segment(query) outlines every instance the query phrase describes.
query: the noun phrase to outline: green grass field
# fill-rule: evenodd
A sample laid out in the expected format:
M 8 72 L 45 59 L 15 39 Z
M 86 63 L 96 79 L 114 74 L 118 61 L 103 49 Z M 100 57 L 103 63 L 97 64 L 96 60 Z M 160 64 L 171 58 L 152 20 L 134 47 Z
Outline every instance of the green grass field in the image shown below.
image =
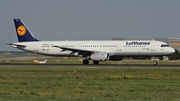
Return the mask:
M 126 100 L 127 101 L 131 100 L 133 101 L 150 100 L 175 101 L 180 101 L 180 69 L 151 69 L 144 69 L 108 68 L 85 68 L 63 67 L 47 67 L 49 66 L 42 67 L 28 66 L 24 67 L 18 66 L 14 66 L 10 67 L 6 66 L 0 66 L 0 101 L 45 101 L 45 100 L 52 101 L 106 101 L 122 101 Z

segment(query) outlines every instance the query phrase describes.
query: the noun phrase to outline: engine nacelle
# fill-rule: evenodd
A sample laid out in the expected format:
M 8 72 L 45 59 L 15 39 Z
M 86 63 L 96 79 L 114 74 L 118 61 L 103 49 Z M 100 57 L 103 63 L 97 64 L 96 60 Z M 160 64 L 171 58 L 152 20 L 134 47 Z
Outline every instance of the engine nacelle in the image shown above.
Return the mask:
M 119 61 L 123 60 L 123 57 L 117 56 L 110 56 L 109 60 L 114 61 Z
M 91 54 L 90 58 L 92 59 L 90 60 L 101 61 L 108 61 L 109 59 L 109 54 L 105 52 L 99 52 Z

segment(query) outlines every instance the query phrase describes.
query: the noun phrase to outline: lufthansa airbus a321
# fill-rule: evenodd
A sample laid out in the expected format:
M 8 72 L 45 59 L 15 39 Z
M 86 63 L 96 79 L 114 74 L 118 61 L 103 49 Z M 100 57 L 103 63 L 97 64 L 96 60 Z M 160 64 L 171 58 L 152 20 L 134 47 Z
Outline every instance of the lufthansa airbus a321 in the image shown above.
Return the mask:
M 161 56 L 166 56 L 174 53 L 175 51 L 173 48 L 169 47 L 170 46 L 166 43 L 160 41 L 150 40 L 121 40 L 115 41 L 111 40 L 107 41 L 99 41 L 101 40 L 95 41 L 43 41 L 39 40 L 36 38 L 34 36 L 23 22 L 19 19 L 14 19 L 14 22 L 17 35 L 18 39 L 19 42 L 13 43 L 9 43 L 9 45 L 15 48 L 26 51 L 44 55 L 53 56 L 68 56 L 66 57 L 77 56 L 84 57 L 83 64 L 89 64 L 89 60 L 92 60 L 94 64 L 97 64 L 102 61 L 119 61 L 123 59 L 123 57 L 131 56 L 135 57 L 136 56 L 154 56 L 152 57 Z M 157 63 L 155 60 L 153 63 L 155 66 Z

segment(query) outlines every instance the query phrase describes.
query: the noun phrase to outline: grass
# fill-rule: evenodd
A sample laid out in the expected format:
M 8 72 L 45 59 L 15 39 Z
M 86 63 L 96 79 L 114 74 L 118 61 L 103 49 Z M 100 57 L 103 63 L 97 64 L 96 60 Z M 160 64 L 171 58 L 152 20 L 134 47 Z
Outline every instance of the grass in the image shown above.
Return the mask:
M 180 101 L 180 69 L 137 69 L 115 68 L 85 68 L 63 67 L 37 67 L 29 66 L 25 67 L 21 66 L 17 67 L 16 66 L 10 67 L 4 67 L 0 66 L 0 100 L 15 100 L 22 101 L 26 100 L 33 101 L 35 100 L 42 101 L 46 100 L 51 101 L 94 101 L 92 100 L 100 101 L 104 100 L 108 101 L 135 100 L 169 100 Z

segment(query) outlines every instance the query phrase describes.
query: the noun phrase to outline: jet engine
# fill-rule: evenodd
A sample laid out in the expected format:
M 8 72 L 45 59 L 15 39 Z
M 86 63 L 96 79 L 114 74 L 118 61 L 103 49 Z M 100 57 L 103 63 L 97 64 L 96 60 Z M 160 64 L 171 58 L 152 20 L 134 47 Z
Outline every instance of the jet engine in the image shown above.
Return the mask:
M 109 59 L 109 54 L 105 52 L 99 52 L 91 54 L 90 59 L 96 61 L 108 61 Z

